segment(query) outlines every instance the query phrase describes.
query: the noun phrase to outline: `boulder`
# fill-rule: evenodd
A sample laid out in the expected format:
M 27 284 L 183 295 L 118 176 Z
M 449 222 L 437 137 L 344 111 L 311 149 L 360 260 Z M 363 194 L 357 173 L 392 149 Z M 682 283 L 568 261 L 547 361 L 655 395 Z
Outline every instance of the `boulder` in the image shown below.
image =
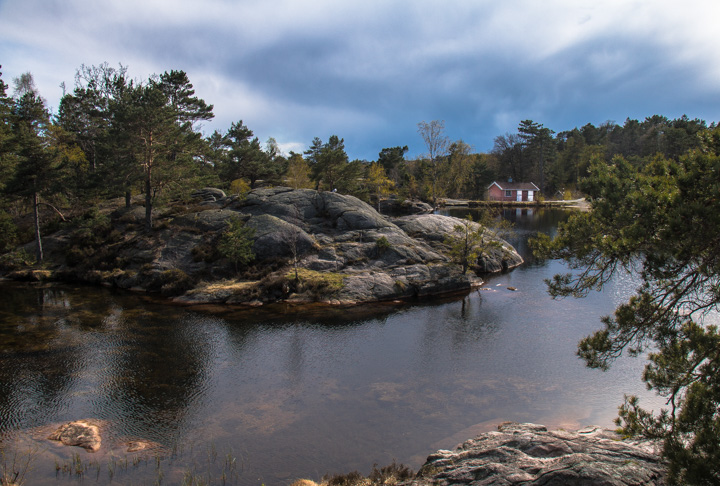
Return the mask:
M 380 205 L 380 212 L 383 214 L 396 216 L 416 214 L 427 214 L 432 213 L 433 207 L 429 204 L 416 200 L 403 200 L 395 198 L 390 198 L 381 200 Z
M 255 230 L 253 249 L 257 259 L 265 259 L 277 257 L 291 257 L 294 251 L 299 258 L 315 248 L 316 244 L 312 238 L 299 226 L 269 214 L 261 214 L 250 218 L 246 224 Z
M 296 189 L 282 188 L 255 189 L 248 194 L 245 200 L 236 204 L 237 208 L 243 212 L 254 215 L 267 214 L 289 222 L 300 223 L 306 231 L 313 233 L 355 230 L 365 230 L 378 229 L 393 226 L 390 222 L 379 214 L 368 204 L 352 196 L 329 192 L 321 192 L 305 189 Z
M 229 219 L 234 218 L 248 219 L 236 211 L 224 209 L 209 209 L 202 211 L 188 214 L 177 217 L 173 220 L 173 225 L 183 228 L 191 229 L 200 232 L 219 232 L 224 231 L 227 227 Z
M 221 200 L 226 198 L 226 195 L 224 191 L 218 188 L 208 188 L 210 187 L 194 191 L 191 195 L 192 197 L 200 199 L 206 202 L 213 202 Z
M 408 235 L 425 241 L 438 251 L 447 251 L 447 245 L 444 243 L 447 237 L 455 232 L 455 227 L 459 224 L 465 224 L 464 220 L 454 217 L 435 214 L 421 214 L 394 218 L 393 222 Z M 523 263 L 523 259 L 510 244 L 499 238 L 492 238 L 501 245 L 489 247 L 472 266 L 480 273 L 495 273 L 509 270 L 518 266 Z M 470 222 L 473 228 L 479 228 L 478 223 Z
M 57 428 L 48 438 L 50 440 L 59 441 L 65 445 L 81 447 L 90 452 L 95 452 L 99 450 L 101 445 L 102 440 L 100 434 L 100 422 L 93 420 L 81 420 L 67 423 L 66 423 Z
M 597 427 L 591 427 L 575 431 L 548 431 L 544 426 L 533 424 L 505 423 L 499 426 L 497 432 L 489 432 L 460 444 L 454 451 L 440 450 L 429 456 L 415 479 L 402 483 L 407 486 L 418 486 L 462 484 L 490 486 L 495 485 L 604 485 L 608 486 L 651 485 L 665 485 L 666 469 L 658 454 L 658 445 L 650 441 L 623 441 L 616 433 Z

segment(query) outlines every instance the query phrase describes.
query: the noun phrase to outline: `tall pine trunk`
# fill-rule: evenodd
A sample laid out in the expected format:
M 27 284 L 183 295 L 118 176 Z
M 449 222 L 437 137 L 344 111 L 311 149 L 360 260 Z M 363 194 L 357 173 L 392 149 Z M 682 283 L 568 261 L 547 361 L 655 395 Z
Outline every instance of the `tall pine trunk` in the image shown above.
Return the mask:
M 152 205 L 151 182 L 151 175 L 149 167 L 146 172 L 145 185 L 145 228 L 148 233 L 152 230 Z
M 34 222 L 36 254 L 36 259 L 37 263 L 43 262 L 43 251 L 41 237 L 40 227 L 39 204 L 39 196 L 37 190 L 33 194 L 33 208 Z
M 145 182 L 145 228 L 147 232 L 152 232 L 152 194 L 151 190 L 152 186 L 152 170 L 154 162 L 154 156 L 153 135 L 152 130 L 149 134 L 146 144 Z

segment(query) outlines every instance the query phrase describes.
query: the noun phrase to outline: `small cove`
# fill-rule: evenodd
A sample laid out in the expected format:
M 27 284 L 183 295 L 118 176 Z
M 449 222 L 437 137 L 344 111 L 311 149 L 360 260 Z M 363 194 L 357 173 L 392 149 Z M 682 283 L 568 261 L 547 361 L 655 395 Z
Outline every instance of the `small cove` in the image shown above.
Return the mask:
M 517 235 L 512 241 L 528 263 L 508 273 L 488 278 L 483 290 L 463 296 L 399 306 L 377 305 L 332 310 L 279 307 L 255 310 L 182 308 L 123 292 L 76 286 L 33 286 L 7 282 L 0 283 L 0 437 L 8 451 L 16 444 L 39 444 L 40 455 L 28 475 L 28 484 L 60 484 L 78 480 L 54 468 L 76 452 L 87 461 L 108 461 L 108 450 L 92 455 L 78 449 L 59 448 L 36 439 L 38 428 L 69 420 L 96 418 L 108 423 L 104 443 L 109 447 L 127 438 L 143 438 L 164 446 L 164 484 L 178 484 L 189 467 L 217 474 L 222 461 L 211 461 L 212 451 L 237 458 L 237 475 L 228 484 L 284 485 L 299 477 L 320 478 L 324 473 L 368 472 L 373 464 L 384 465 L 396 460 L 417 469 L 428 454 L 439 448 L 449 448 L 508 419 L 571 428 L 592 424 L 610 427 L 624 393 L 634 393 L 659 405 L 640 380 L 643 359 L 622 358 L 608 373 L 586 369 L 574 353 L 578 340 L 600 326 L 600 319 L 631 293 L 636 283 L 630 276 L 617 277 L 606 290 L 583 299 L 551 300 L 542 281 L 565 269 L 560 262 L 535 262 L 529 256 L 525 240 L 536 231 L 551 233 L 567 214 L 561 210 L 511 209 L 503 213 L 516 224 Z M 154 484 L 158 471 L 152 463 L 117 471 L 112 480 L 119 484 Z M 111 484 L 105 465 L 100 473 L 85 474 L 84 483 Z M 459 217 L 468 209 L 451 212 Z

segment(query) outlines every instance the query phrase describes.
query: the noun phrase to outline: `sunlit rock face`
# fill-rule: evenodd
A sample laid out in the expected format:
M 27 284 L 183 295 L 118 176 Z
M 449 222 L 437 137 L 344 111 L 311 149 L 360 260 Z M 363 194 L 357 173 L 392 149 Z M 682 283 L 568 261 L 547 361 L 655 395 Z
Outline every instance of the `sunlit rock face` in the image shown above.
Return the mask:
M 572 431 L 548 431 L 544 426 L 533 424 L 506 423 L 499 426 L 497 432 L 488 432 L 461 444 L 453 451 L 441 450 L 429 456 L 415 479 L 404 484 L 413 486 L 463 484 L 480 485 L 557 485 L 579 484 L 616 486 L 639 485 L 665 485 L 666 470 L 659 456 L 658 444 L 648 441 L 632 441 L 622 440 L 614 432 L 595 427 Z

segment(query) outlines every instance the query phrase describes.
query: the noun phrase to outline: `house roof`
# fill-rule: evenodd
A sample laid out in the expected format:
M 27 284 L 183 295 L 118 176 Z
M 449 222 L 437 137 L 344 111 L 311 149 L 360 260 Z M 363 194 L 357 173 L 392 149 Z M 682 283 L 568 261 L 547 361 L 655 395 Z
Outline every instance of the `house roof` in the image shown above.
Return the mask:
M 534 183 L 530 182 L 500 182 L 496 181 L 488 186 L 488 190 L 493 184 L 497 186 L 502 190 L 524 190 L 539 191 L 539 189 Z

